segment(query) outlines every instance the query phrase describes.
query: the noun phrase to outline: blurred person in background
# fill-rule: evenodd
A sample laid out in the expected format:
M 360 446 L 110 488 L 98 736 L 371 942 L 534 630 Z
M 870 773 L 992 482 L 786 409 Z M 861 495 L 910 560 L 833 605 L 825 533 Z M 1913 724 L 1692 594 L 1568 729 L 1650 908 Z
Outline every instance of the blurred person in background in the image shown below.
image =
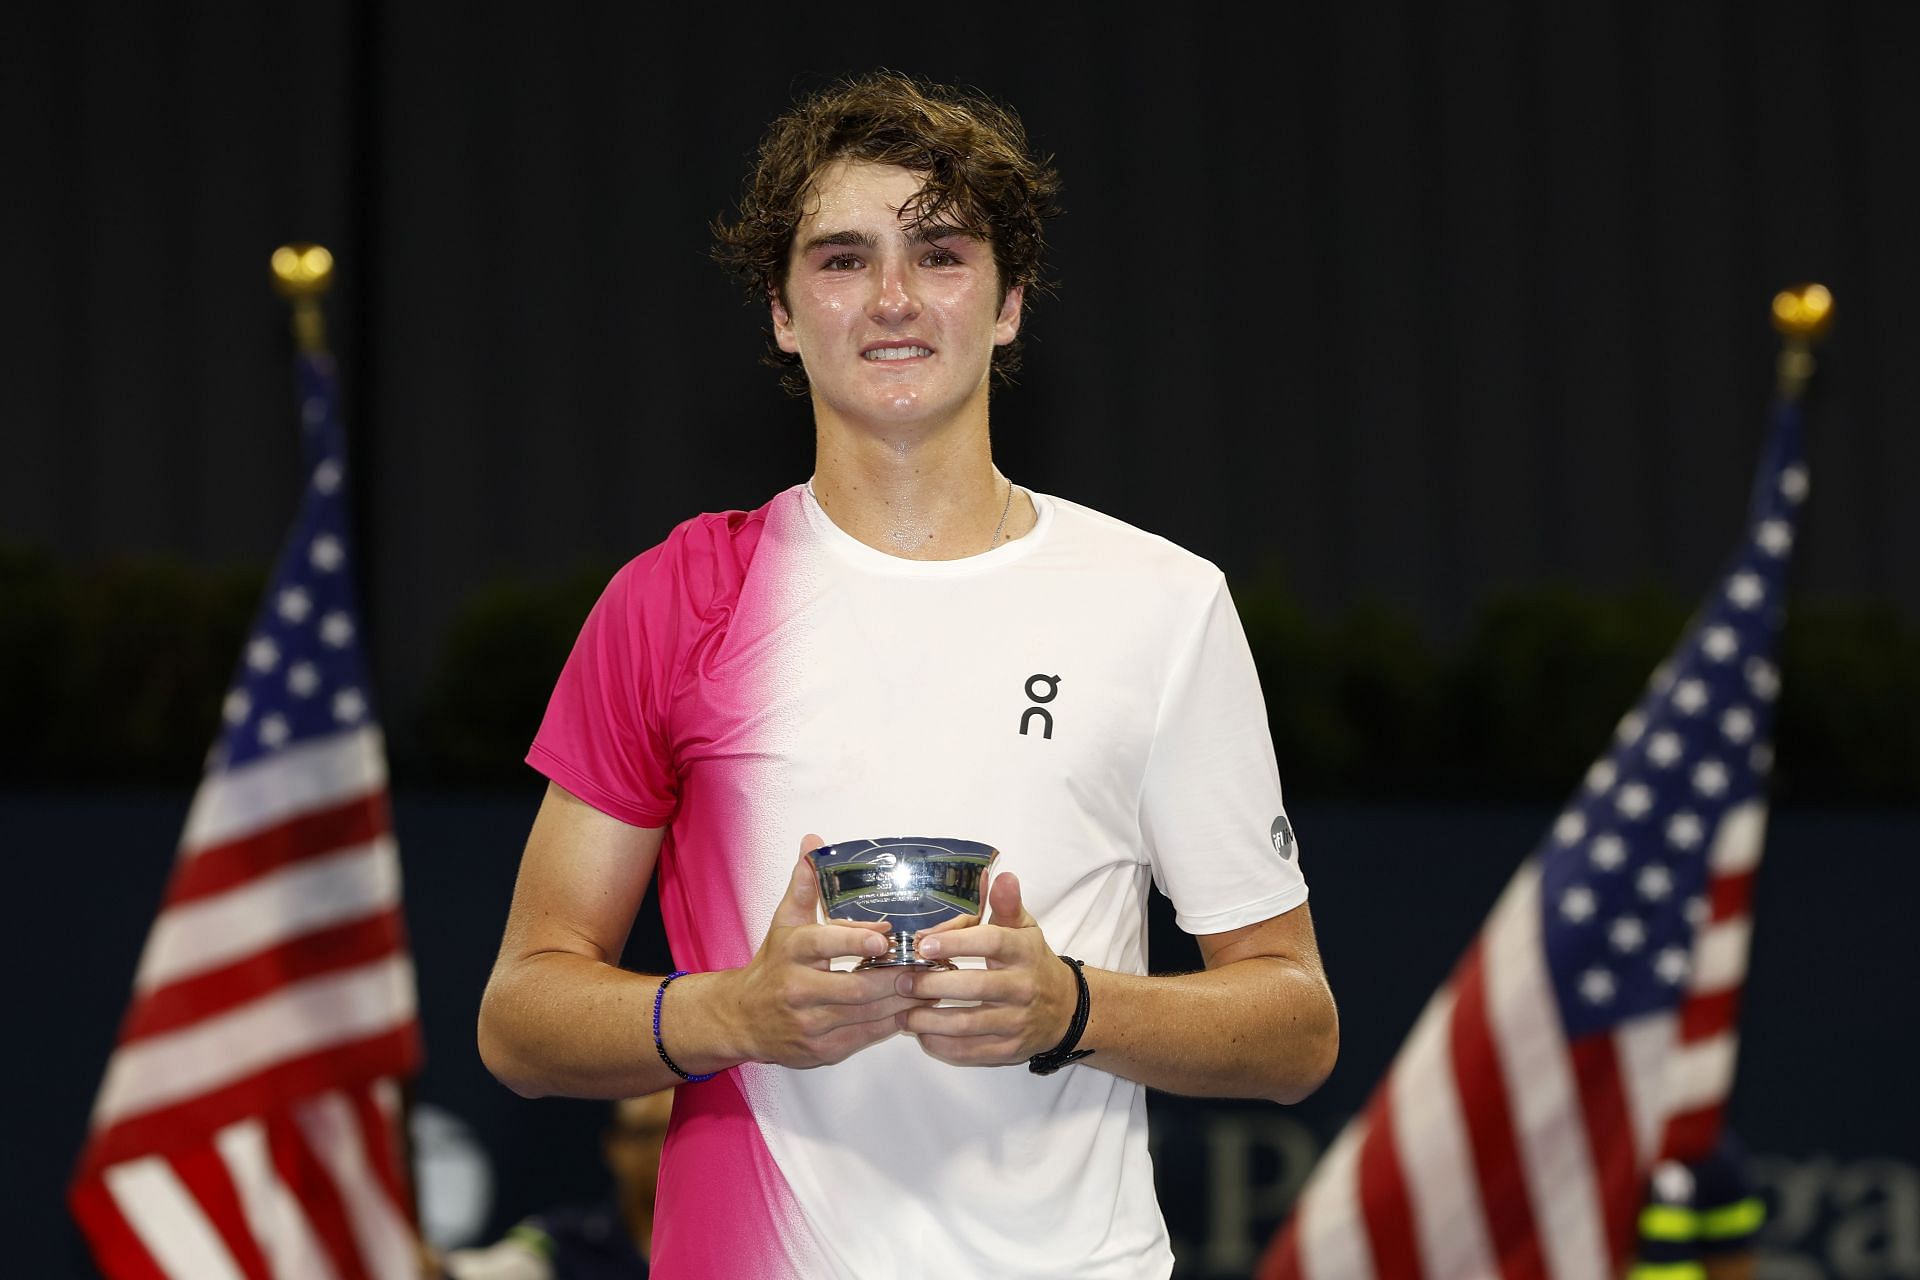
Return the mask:
M 655 1197 L 660 1159 L 674 1094 L 668 1090 L 614 1103 L 602 1142 L 603 1159 L 614 1180 L 606 1200 L 556 1208 L 527 1217 L 491 1247 L 451 1251 L 441 1262 L 439 1275 L 449 1280 L 641 1280 L 649 1274 Z
M 1747 1171 L 1746 1152 L 1731 1135 L 1725 1135 L 1717 1149 L 1703 1161 L 1690 1164 L 1669 1160 L 1656 1164 L 1651 1176 L 1646 1201 L 1638 1221 L 1638 1259 L 1627 1273 L 1627 1280 L 1753 1280 L 1756 1266 L 1755 1243 L 1767 1213 Z

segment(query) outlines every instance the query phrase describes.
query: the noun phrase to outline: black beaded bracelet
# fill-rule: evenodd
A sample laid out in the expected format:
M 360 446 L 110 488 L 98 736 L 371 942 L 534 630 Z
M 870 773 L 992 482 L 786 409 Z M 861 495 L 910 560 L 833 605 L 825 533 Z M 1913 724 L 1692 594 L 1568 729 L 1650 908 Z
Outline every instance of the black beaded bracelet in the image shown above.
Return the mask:
M 715 1073 L 692 1075 L 686 1072 L 673 1061 L 665 1049 L 661 1033 L 661 1020 L 663 1000 L 668 985 L 677 978 L 685 975 L 685 971 L 675 970 L 662 979 L 657 989 L 653 1004 L 652 1026 L 655 1046 L 661 1061 L 684 1082 L 697 1083 L 712 1079 Z
M 1086 1028 L 1090 1010 L 1089 988 L 1083 972 L 1083 961 L 1061 954 L 1060 958 L 1072 970 L 1077 988 L 1075 1009 L 1067 1031 L 1061 1041 L 1051 1049 L 1031 1057 L 1028 1062 L 1029 1071 L 1037 1075 L 1050 1075 L 1066 1065 L 1089 1056 L 1094 1050 L 1075 1048 Z

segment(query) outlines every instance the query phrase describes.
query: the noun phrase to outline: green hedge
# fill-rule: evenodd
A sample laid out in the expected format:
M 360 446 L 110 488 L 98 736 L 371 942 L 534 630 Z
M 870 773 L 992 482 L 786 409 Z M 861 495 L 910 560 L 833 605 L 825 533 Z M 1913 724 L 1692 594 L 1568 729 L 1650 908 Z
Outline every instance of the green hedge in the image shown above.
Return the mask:
M 1460 644 L 1437 649 L 1409 617 L 1364 607 L 1331 621 L 1314 621 L 1269 583 L 1236 591 L 1265 690 L 1281 772 L 1295 794 L 1447 800 L 1557 802 L 1577 784 L 1687 624 L 1691 605 L 1652 589 L 1606 596 L 1559 587 L 1508 593 L 1489 600 Z M 1886 606 L 1792 600 L 1783 645 L 1774 794 L 1790 802 L 1920 804 L 1920 632 Z
M 420 751 L 411 765 L 425 779 L 453 782 L 527 782 L 531 775 L 523 762 L 554 685 L 584 619 L 617 566 L 587 567 L 554 582 L 504 581 L 478 592 L 463 608 L 451 628 L 419 709 Z
M 1512 593 L 1489 600 L 1460 642 L 1440 647 L 1410 616 L 1374 605 L 1326 619 L 1303 609 L 1277 578 L 1239 581 L 1234 591 L 1262 677 L 1283 775 L 1295 797 L 1555 802 L 1573 787 L 1683 628 L 1690 603 L 1656 591 L 1603 595 L 1561 588 Z M 0 747 L 10 784 L 187 783 L 196 776 L 264 576 L 259 568 L 211 572 L 157 559 L 67 569 L 38 554 L 0 547 L 0 711 L 8 730 Z M 1798 803 L 1920 804 L 1920 631 L 1887 608 L 1801 601 L 1792 604 L 1785 642 L 1776 794 Z M 614 566 L 596 564 L 558 581 L 504 581 L 474 596 L 451 626 L 433 676 L 394 732 L 396 777 L 432 784 L 525 783 L 523 755 L 580 623 Z
M 265 580 L 263 568 L 211 571 L 166 559 L 125 560 L 76 569 L 57 566 L 48 556 L 0 544 L 0 755 L 0 774 L 8 785 L 59 783 L 134 783 L 188 781 L 197 777 L 218 725 L 219 709 Z

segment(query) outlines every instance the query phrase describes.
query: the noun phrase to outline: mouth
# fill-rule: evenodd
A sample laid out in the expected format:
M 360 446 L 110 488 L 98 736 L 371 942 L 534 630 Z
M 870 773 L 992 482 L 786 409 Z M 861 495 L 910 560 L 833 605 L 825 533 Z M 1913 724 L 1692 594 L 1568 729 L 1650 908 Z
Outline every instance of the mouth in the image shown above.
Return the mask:
M 912 344 L 886 344 L 866 348 L 861 353 L 862 358 L 868 361 L 877 362 L 903 361 L 917 358 L 930 357 L 933 353 L 929 347 Z

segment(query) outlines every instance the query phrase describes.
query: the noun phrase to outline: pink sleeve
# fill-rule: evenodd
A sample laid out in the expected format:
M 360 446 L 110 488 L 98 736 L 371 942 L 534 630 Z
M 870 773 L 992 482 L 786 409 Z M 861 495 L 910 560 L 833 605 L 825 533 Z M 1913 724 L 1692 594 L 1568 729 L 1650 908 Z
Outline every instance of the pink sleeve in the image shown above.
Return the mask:
M 615 575 L 589 615 L 560 676 L 526 761 L 536 770 L 598 810 L 629 824 L 651 828 L 666 825 L 675 813 L 679 794 L 666 717 L 672 698 L 679 635 L 671 605 L 679 595 L 678 567 L 669 542 L 640 555 Z

